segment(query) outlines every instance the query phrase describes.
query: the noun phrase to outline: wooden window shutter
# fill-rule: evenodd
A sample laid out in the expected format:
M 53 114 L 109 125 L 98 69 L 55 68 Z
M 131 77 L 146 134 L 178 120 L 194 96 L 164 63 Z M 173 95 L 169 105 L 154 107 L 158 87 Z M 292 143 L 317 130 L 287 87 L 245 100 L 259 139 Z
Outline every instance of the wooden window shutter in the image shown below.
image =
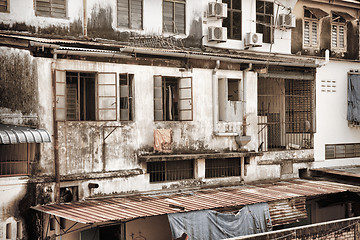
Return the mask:
M 36 15 L 39 16 L 51 16 L 51 0 L 36 0 Z
M 131 3 L 131 7 L 130 11 L 131 17 L 130 15 L 131 21 L 131 25 L 130 27 L 134 29 L 142 29 L 142 15 L 143 3 L 142 5 L 143 0 L 132 0 Z
M 185 34 L 185 4 L 179 3 L 175 3 L 175 28 L 176 28 L 174 32 L 177 33 Z
M 51 15 L 52 17 L 65 18 L 66 16 L 66 0 L 51 0 Z
M 97 106 L 97 113 L 98 117 L 97 119 L 101 121 L 108 120 L 116 120 L 117 118 L 117 96 L 116 85 L 117 87 L 116 80 L 116 73 L 98 73 L 97 84 L 97 95 L 98 99 Z
M 163 108 L 162 83 L 162 76 L 156 75 L 158 76 L 154 76 L 154 119 L 155 121 L 159 121 L 163 120 Z
M 129 27 L 129 0 L 117 0 L 117 22 L 118 26 Z
M 0 0 L 0 12 L 8 12 L 10 10 L 8 4 L 8 0 Z
M 129 76 L 130 78 L 129 74 L 124 74 L 125 77 L 126 75 L 126 84 L 121 84 L 120 82 L 120 120 L 122 121 L 126 120 L 130 120 L 130 115 L 129 115 L 131 104 L 130 106 L 129 91 L 130 85 Z M 126 107 L 121 106 L 122 102 L 122 100 L 127 102 L 122 104 L 126 105 L 124 106 Z
M 192 100 L 192 79 L 191 77 L 188 77 L 184 78 L 180 78 L 179 81 L 179 120 L 192 120 L 193 116 L 193 110 L 192 105 L 193 107 Z
M 164 1 L 163 2 L 163 22 L 164 32 L 174 32 L 174 27 L 173 20 L 174 22 L 174 17 L 173 4 L 175 3 Z
M 56 120 L 66 120 L 66 72 L 61 70 L 56 70 L 55 73 L 55 82 L 56 94 L 55 98 L 56 104 Z

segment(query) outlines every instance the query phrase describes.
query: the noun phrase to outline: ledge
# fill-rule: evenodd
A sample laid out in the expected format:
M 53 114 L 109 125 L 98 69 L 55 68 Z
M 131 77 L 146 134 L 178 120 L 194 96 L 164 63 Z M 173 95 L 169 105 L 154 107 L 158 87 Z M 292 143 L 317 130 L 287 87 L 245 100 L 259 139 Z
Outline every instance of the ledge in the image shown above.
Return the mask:
M 149 155 L 137 156 L 140 161 L 150 162 L 171 161 L 187 160 L 198 159 L 210 159 L 225 158 L 246 157 L 262 156 L 263 154 L 264 153 L 254 152 L 230 152 L 226 153 L 214 153 L 192 154 L 172 154 L 164 155 L 166 154 L 160 155 Z
M 292 161 L 290 162 L 295 163 L 307 163 L 314 162 L 314 158 L 300 158 L 298 159 L 290 159 L 272 160 L 259 160 L 257 163 L 257 165 L 279 165 L 284 164 L 284 162 Z

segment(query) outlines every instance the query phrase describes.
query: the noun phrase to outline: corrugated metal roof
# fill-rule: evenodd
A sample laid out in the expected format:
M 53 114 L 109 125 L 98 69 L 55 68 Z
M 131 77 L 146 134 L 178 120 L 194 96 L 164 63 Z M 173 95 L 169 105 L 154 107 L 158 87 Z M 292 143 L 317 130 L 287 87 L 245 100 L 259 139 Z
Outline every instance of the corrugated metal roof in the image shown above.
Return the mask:
M 196 191 L 162 195 L 141 195 L 122 197 L 115 197 L 89 200 L 71 203 L 45 205 L 33 207 L 36 210 L 85 224 L 98 223 L 113 221 L 127 221 L 143 217 L 147 217 L 179 212 L 185 212 L 208 209 L 239 208 L 246 205 L 264 202 L 276 202 L 280 200 L 297 198 L 350 191 L 355 192 L 360 192 L 360 187 L 332 182 L 322 181 L 312 181 L 300 180 L 285 181 L 269 184 L 265 184 L 220 188 L 196 190 Z M 295 204 L 295 210 L 289 202 L 287 207 L 281 207 L 285 204 L 275 204 L 273 208 L 273 216 L 282 211 L 289 214 L 298 214 L 294 217 L 303 218 L 304 210 L 299 206 L 303 204 L 299 201 L 293 201 Z M 283 221 L 290 220 L 295 218 L 289 217 Z M 278 224 L 282 217 L 278 217 Z
M 51 138 L 49 133 L 45 130 L 26 127 L 13 125 L 1 124 L 0 125 L 0 144 L 7 144 L 28 143 L 34 143 L 51 142 Z
M 271 218 L 272 225 L 275 226 L 287 224 L 299 221 L 301 219 L 307 218 L 306 205 L 305 207 L 306 201 L 306 197 L 299 197 L 297 198 L 289 199 L 272 202 L 269 203 L 269 210 Z

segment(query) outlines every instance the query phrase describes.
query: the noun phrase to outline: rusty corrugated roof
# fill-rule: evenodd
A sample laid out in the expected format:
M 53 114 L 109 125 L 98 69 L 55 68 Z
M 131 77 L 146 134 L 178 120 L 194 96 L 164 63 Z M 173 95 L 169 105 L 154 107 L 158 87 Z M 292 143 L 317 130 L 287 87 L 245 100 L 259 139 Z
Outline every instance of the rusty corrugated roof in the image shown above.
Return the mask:
M 99 223 L 113 221 L 127 221 L 143 217 L 147 217 L 179 212 L 185 212 L 209 209 L 239 208 L 245 205 L 266 202 L 277 202 L 281 200 L 344 192 L 349 191 L 356 192 L 360 192 L 360 187 L 332 182 L 322 181 L 312 181 L 300 180 L 285 181 L 269 184 L 247 185 L 243 186 L 197 190 L 172 194 L 150 195 L 139 195 L 123 197 L 115 197 L 60 204 L 53 204 L 33 207 L 33 209 L 49 214 L 68 219 L 77 222 L 86 224 Z M 279 202 L 272 210 L 272 215 L 277 216 L 277 220 L 282 218 L 277 215 L 285 209 L 285 213 L 293 214 L 297 211 L 292 212 Z M 304 214 L 303 204 L 296 200 L 294 205 L 298 206 L 297 217 L 302 218 Z M 291 216 L 287 219 L 291 222 Z

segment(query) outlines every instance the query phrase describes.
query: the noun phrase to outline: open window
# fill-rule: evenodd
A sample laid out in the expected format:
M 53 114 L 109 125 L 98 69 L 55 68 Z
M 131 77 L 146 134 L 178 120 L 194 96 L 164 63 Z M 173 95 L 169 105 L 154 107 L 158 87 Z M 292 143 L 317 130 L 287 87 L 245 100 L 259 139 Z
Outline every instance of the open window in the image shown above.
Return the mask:
M 176 77 L 154 76 L 154 119 L 157 121 L 175 121 L 192 120 L 192 77 L 180 78 Z
M 119 74 L 120 97 L 120 120 L 125 121 L 132 121 L 134 116 L 134 110 L 133 95 L 134 83 L 133 78 L 134 80 L 134 75 L 132 74 L 123 73 Z
M 117 108 L 116 73 L 99 73 L 77 72 L 56 71 L 56 112 L 57 120 L 91 121 L 100 120 L 116 120 L 117 116 Z
M 241 122 L 243 118 L 243 94 L 242 83 L 241 79 L 233 78 L 219 78 L 219 86 L 218 90 L 219 102 L 219 121 L 237 122 Z

